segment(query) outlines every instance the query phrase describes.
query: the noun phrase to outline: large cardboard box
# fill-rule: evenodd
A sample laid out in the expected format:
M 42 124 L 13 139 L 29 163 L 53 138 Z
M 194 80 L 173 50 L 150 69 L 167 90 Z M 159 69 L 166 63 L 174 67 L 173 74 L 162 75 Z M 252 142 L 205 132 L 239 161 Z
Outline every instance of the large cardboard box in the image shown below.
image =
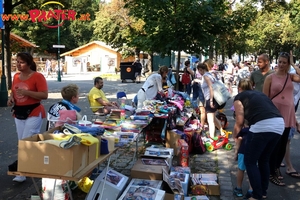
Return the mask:
M 139 158 L 134 165 L 131 170 L 131 177 L 134 178 L 146 179 L 155 180 L 163 180 L 162 167 L 164 166 L 160 165 L 148 165 L 143 163 L 142 160 L 144 158 Z M 156 159 L 161 161 L 165 161 L 165 159 L 163 158 L 156 158 Z
M 189 174 L 177 172 L 170 172 L 170 175 L 171 177 L 179 179 L 181 183 L 183 191 L 184 191 L 184 195 L 187 196 L 188 192 L 189 180 Z
M 220 187 L 217 181 L 217 174 L 213 174 L 191 174 L 191 180 L 192 184 L 191 189 L 191 193 L 194 195 L 220 195 Z
M 87 200 L 92 200 L 101 199 L 106 200 L 113 199 L 117 199 L 122 193 L 123 192 L 128 181 L 128 177 L 110 168 L 105 168 L 102 172 L 97 178 L 94 182 L 91 189 L 86 197 Z M 107 171 L 107 175 L 106 180 L 104 179 Z M 103 196 L 100 195 L 103 190 Z
M 178 140 L 183 138 L 184 136 L 184 132 L 180 131 L 176 129 L 172 129 L 174 130 L 167 130 L 166 137 L 166 147 L 169 148 L 173 148 L 174 150 L 174 155 L 177 156 L 179 155 L 180 150 L 178 144 Z
M 54 139 L 54 135 L 55 134 L 37 134 L 27 138 L 19 140 L 18 151 L 18 171 L 23 172 L 36 173 L 40 174 L 53 175 L 72 177 L 87 166 L 89 153 L 88 146 L 82 145 L 75 145 L 68 149 L 64 149 L 55 145 L 47 143 L 41 143 L 38 141 L 42 141 Z

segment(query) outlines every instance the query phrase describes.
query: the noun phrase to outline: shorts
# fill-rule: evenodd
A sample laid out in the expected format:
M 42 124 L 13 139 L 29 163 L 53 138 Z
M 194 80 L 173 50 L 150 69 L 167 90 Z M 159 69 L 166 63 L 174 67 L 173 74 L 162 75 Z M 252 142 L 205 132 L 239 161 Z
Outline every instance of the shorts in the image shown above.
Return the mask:
M 244 161 L 244 154 L 240 154 L 239 152 L 238 157 L 238 166 L 239 170 L 244 171 L 246 170 L 246 167 Z
M 205 107 L 206 113 L 215 113 L 217 110 L 216 106 L 217 108 L 216 104 L 217 106 L 217 104 L 214 99 L 213 103 L 214 107 L 215 108 L 211 108 L 210 104 L 210 100 L 206 100 L 205 103 Z
M 288 140 L 291 140 L 294 136 L 296 129 L 293 127 L 291 127 L 288 138 Z

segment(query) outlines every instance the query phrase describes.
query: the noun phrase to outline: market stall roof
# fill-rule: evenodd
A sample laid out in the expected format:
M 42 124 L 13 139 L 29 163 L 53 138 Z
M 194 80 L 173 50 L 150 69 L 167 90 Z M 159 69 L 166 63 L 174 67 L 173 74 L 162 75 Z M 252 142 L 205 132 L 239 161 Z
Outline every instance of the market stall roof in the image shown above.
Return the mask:
M 38 47 L 38 46 L 23 38 L 13 33 L 10 33 L 10 39 L 17 42 L 19 46 L 24 47 L 36 47 L 34 48 Z
M 99 41 L 93 41 L 91 42 L 86 44 L 69 51 L 62 54 L 59 56 L 65 56 L 80 55 L 80 52 L 87 47 L 92 45 L 95 44 L 107 49 L 113 51 L 117 52 L 117 49 L 115 49 L 103 42 Z

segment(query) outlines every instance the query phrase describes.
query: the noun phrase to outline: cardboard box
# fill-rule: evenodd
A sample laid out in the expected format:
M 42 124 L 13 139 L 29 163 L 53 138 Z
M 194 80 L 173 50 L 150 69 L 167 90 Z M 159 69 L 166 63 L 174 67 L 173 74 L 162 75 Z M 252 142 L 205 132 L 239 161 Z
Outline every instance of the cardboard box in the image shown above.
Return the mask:
M 110 168 L 105 168 L 102 172 L 97 178 L 94 182 L 91 189 L 86 197 L 87 200 L 98 199 L 117 199 L 122 193 L 123 192 L 128 181 L 128 177 Z M 102 191 L 104 185 L 103 196 L 100 195 Z M 105 181 L 105 174 L 107 170 L 107 177 Z
M 146 156 L 157 158 L 167 158 L 168 160 L 168 165 L 171 166 L 172 166 L 172 162 L 173 158 L 174 149 L 170 148 L 160 147 L 159 148 L 154 145 L 151 146 L 147 148 L 146 149 L 145 153 L 143 154 Z
M 220 187 L 217 181 L 217 174 L 213 174 L 191 174 L 191 180 L 192 184 L 191 189 L 191 193 L 194 195 L 220 195 Z
M 189 180 L 189 174 L 176 172 L 171 172 L 170 175 L 171 177 L 179 179 L 181 183 L 183 191 L 184 191 L 184 195 L 187 196 L 188 192 Z
M 147 165 L 143 164 L 142 159 L 143 158 L 139 158 L 134 165 L 131 170 L 131 177 L 134 178 L 146 179 L 155 180 L 163 180 L 162 167 L 164 166 L 156 165 Z M 164 160 L 166 160 L 162 158 L 158 158 L 156 159 Z
M 167 130 L 166 137 L 166 147 L 169 148 L 173 148 L 174 150 L 174 155 L 177 156 L 178 156 L 180 151 L 179 150 L 178 144 L 178 140 L 183 138 L 184 134 L 185 133 L 176 129 L 172 129 L 174 130 Z
M 88 146 L 82 145 L 75 145 L 68 149 L 64 149 L 49 143 L 39 143 L 39 141 L 42 141 L 54 139 L 54 135 L 57 137 L 58 134 L 37 134 L 27 138 L 19 140 L 18 149 L 18 171 L 23 172 L 51 175 L 55 175 L 71 177 L 73 176 L 86 167 L 88 163 L 89 150 Z
M 163 189 L 166 193 L 165 192 L 165 196 L 164 200 L 184 200 L 184 195 L 178 194 L 174 194 L 172 190 L 170 188 L 166 182 L 163 182 L 162 187 L 162 191 Z

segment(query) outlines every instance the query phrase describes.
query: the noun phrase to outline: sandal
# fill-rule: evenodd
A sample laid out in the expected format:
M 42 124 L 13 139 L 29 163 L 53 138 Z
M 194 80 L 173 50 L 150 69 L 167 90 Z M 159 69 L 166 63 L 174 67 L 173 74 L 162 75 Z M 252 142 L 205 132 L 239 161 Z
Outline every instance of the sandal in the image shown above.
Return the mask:
M 270 179 L 269 177 L 270 182 L 278 186 L 285 186 L 285 183 L 281 182 L 276 176 L 270 175 Z
M 277 177 L 279 180 L 283 180 L 283 177 L 279 168 L 278 167 L 275 171 L 275 173 Z

